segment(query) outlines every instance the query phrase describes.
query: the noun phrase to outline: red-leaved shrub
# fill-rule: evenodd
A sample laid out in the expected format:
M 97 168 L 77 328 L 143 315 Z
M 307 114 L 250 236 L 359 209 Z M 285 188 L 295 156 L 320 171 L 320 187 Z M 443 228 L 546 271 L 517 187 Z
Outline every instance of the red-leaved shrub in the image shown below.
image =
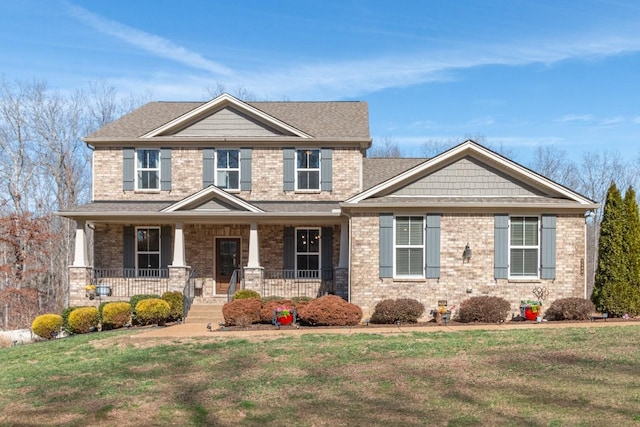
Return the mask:
M 260 299 L 256 298 L 247 298 L 243 299 L 236 299 L 223 305 L 222 311 L 226 326 L 247 326 L 251 324 L 260 322 L 262 303 Z
M 344 326 L 357 325 L 360 321 L 362 317 L 362 309 L 356 305 L 349 303 L 340 297 L 333 295 L 328 295 L 310 301 L 307 305 L 298 306 L 297 310 L 299 319 L 303 322 L 311 325 L 324 326 Z

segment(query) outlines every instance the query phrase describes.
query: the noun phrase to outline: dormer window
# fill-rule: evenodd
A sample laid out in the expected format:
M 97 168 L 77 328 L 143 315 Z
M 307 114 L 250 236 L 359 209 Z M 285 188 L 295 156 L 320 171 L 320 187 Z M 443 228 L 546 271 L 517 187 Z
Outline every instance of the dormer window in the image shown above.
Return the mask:
M 240 150 L 234 149 L 220 149 L 216 151 L 216 180 L 215 185 L 220 188 L 230 190 L 240 190 Z
M 320 151 L 319 149 L 307 149 L 303 150 L 296 150 L 296 190 L 307 190 L 320 191 L 320 166 L 321 162 Z
M 141 190 L 160 190 L 160 150 L 156 149 L 138 149 L 136 152 L 136 189 Z

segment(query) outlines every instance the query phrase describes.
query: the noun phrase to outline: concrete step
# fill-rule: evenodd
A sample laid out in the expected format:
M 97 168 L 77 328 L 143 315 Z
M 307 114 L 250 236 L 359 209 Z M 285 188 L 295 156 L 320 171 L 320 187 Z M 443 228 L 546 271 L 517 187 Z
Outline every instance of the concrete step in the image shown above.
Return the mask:
M 190 309 L 185 320 L 185 323 L 211 323 L 215 325 L 224 322 L 224 318 L 222 314 L 222 304 L 208 304 L 201 303 L 197 304 L 193 304 Z
M 227 296 L 196 296 L 193 301 L 192 306 L 197 305 L 219 305 L 221 306 L 227 303 Z

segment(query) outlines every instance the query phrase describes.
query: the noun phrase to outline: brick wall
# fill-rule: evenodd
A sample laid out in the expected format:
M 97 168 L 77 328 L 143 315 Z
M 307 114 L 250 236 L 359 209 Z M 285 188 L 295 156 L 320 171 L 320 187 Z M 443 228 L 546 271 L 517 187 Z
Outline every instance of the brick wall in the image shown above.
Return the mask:
M 543 286 L 549 290 L 549 297 L 545 304 L 546 308 L 555 299 L 567 297 L 584 297 L 584 220 L 582 216 L 557 216 L 557 262 L 555 280 L 495 280 L 493 271 L 494 215 L 443 215 L 441 222 L 441 262 L 440 279 L 397 280 L 379 277 L 378 215 L 357 214 L 352 217 L 351 290 L 351 301 L 361 307 L 365 313 L 370 314 L 376 303 L 384 299 L 405 297 L 414 298 L 425 304 L 427 316 L 431 309 L 437 307 L 437 300 L 447 300 L 449 305 L 458 305 L 466 298 L 483 295 L 500 296 L 511 302 L 513 314 L 519 313 L 519 302 L 523 299 L 536 299 L 532 292 L 534 287 Z M 467 242 L 471 246 L 473 254 L 470 263 L 463 263 L 462 254 Z
M 334 148 L 332 156 L 332 191 L 315 193 L 283 192 L 283 152 L 281 148 L 254 148 L 252 152 L 252 190 L 237 193 L 240 197 L 250 200 L 344 200 L 360 191 L 361 154 L 358 148 Z M 123 177 L 123 161 L 122 148 L 95 148 L 93 157 L 94 179 L 94 200 L 179 200 L 202 189 L 203 178 L 202 149 L 196 148 L 172 148 L 172 191 L 123 191 L 122 181 Z

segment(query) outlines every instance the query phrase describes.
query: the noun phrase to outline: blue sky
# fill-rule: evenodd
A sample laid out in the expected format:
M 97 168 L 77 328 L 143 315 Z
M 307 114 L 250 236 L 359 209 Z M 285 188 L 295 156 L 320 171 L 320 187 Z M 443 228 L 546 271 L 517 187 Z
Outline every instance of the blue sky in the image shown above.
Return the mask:
M 509 149 L 515 160 L 525 163 L 537 145 L 554 145 L 578 160 L 582 153 L 609 150 L 632 159 L 640 153 L 640 105 L 638 101 L 640 72 L 640 2 L 617 0 L 491 0 L 427 1 L 330 0 L 144 1 L 118 0 L 101 1 L 23 0 L 0 3 L 0 72 L 6 80 L 45 80 L 51 87 L 65 91 L 86 87 L 88 82 L 103 79 L 123 93 L 150 93 L 154 100 L 207 100 L 208 89 L 222 83 L 232 95 L 240 87 L 254 95 L 257 100 L 361 100 L 369 103 L 371 133 L 374 141 L 386 138 L 397 142 L 408 155 L 421 156 L 424 141 L 482 136 L 489 145 Z

